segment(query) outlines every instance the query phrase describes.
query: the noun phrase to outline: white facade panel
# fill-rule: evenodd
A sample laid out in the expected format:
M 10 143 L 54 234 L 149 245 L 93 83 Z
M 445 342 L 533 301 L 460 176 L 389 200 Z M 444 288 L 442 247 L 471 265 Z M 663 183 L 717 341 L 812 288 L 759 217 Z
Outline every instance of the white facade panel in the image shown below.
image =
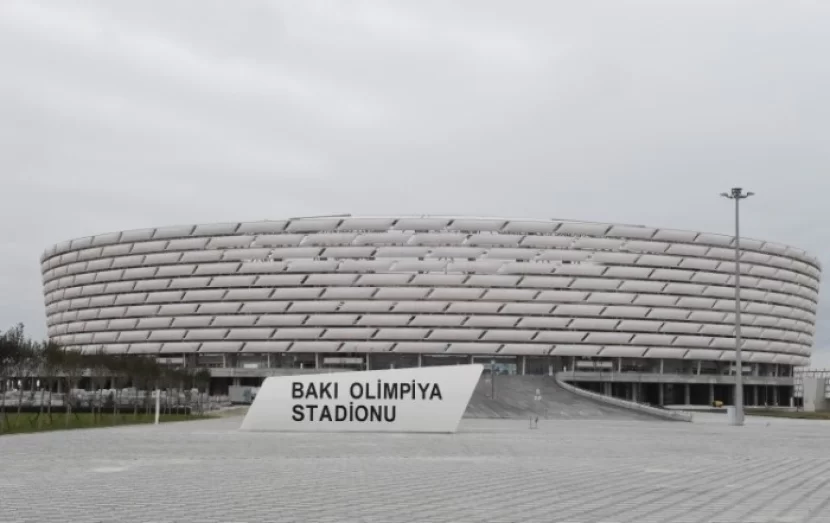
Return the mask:
M 335 216 L 259 222 L 179 226 L 104 234 L 63 243 L 46 250 L 41 259 L 49 336 L 87 354 L 98 350 L 171 355 L 199 352 L 317 352 L 321 351 L 479 354 L 619 358 L 676 358 L 727 361 L 733 356 L 733 238 L 727 236 L 623 225 L 495 218 Z M 742 304 L 747 361 L 794 363 L 811 353 L 820 271 L 815 260 L 798 249 L 749 239 L 742 243 Z M 272 330 L 296 329 L 295 336 L 274 341 Z M 269 333 L 268 339 L 245 340 L 249 333 Z M 371 332 L 374 339 L 351 339 Z M 375 339 L 378 331 L 392 339 Z

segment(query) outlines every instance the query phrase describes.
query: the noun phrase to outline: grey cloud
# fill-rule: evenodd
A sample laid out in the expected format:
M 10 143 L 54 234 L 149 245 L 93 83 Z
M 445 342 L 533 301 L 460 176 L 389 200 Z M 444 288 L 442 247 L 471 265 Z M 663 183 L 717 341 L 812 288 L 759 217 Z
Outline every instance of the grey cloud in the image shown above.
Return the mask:
M 39 336 L 44 330 L 37 257 L 47 245 L 68 238 L 133 227 L 348 212 L 355 214 L 430 213 L 550 217 L 634 223 L 729 233 L 732 226 L 730 204 L 716 195 L 732 185 L 744 185 L 758 194 L 744 205 L 744 234 L 803 247 L 826 262 L 830 257 L 824 196 L 830 189 L 828 136 L 830 63 L 822 58 L 830 43 L 830 6 L 825 3 L 723 2 L 369 2 L 90 1 L 77 3 L 7 0 L 0 4 L 0 60 L 5 66 L 0 88 L 0 162 L 4 203 L 0 210 L 4 270 L 0 275 L 0 327 L 22 320 Z M 817 347 L 830 347 L 830 320 L 821 306 Z

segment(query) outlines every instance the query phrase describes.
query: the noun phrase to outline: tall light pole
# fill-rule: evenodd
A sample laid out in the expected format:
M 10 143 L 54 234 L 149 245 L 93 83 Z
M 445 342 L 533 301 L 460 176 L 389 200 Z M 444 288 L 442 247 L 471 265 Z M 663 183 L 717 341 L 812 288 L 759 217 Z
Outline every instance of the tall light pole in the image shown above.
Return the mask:
M 743 372 L 741 353 L 741 313 L 740 290 L 740 221 L 739 216 L 740 200 L 745 199 L 754 194 L 750 192 L 743 193 L 742 187 L 731 188 L 730 193 L 721 193 L 721 196 L 734 200 L 735 204 L 735 276 L 735 323 L 734 327 L 735 333 L 735 359 L 736 373 L 734 399 L 735 415 L 732 425 L 739 426 L 744 425 Z

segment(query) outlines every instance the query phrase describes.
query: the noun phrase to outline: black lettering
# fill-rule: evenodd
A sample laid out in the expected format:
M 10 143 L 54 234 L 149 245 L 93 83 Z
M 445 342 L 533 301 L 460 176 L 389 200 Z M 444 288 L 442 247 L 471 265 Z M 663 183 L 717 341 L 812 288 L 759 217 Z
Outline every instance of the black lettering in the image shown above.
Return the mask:
M 384 387 L 383 396 L 386 399 L 398 399 L 398 383 L 384 383 Z
M 371 406 L 369 410 L 370 411 L 369 420 L 373 422 L 378 422 L 382 421 L 382 416 L 383 406 Z
M 354 420 L 361 422 L 365 422 L 368 417 L 369 413 L 367 407 L 363 405 L 360 405 L 354 408 Z
M 328 383 L 321 384 L 319 391 L 321 399 L 322 398 L 333 399 L 331 395 L 330 388 L 332 384 L 330 382 Z
M 369 383 L 366 383 L 365 386 L 366 396 L 365 394 L 365 399 L 370 400 L 377 399 L 378 397 L 377 395 L 373 396 L 372 393 Z M 379 389 L 379 385 L 378 383 L 378 387 Z
M 418 388 L 420 392 L 420 399 L 425 400 L 426 398 L 426 393 L 428 389 L 430 384 L 428 383 L 418 383 Z
M 341 405 L 337 405 L 335 408 L 335 415 L 334 420 L 339 422 L 347 420 L 348 416 L 348 410 L 346 406 Z
M 292 417 L 293 421 L 303 421 L 304 419 L 303 405 L 294 405 L 293 409 L 293 413 Z
M 396 405 L 384 405 L 384 420 L 387 422 L 394 422 L 396 418 Z M 390 413 L 391 410 L 391 415 Z
M 308 384 L 305 393 L 305 398 L 308 399 L 319 399 L 316 388 L 313 382 Z
M 403 397 L 411 392 L 411 385 L 408 383 L 401 383 L 400 386 L 400 394 L 402 400 L 404 398 Z
M 439 387 L 437 383 L 434 383 L 432 389 L 431 394 L 429 399 L 431 400 L 437 397 L 437 399 L 442 400 L 443 400 L 441 392 Z
M 308 404 L 305 406 L 308 411 L 309 417 L 309 421 L 315 421 L 314 416 L 314 412 L 317 408 L 317 405 L 312 404 Z
M 319 420 L 320 421 L 332 421 L 332 418 L 329 406 L 325 405 L 323 405 L 321 409 L 321 414 Z
M 303 397 L 303 383 L 297 382 L 292 382 L 292 398 L 295 399 L 302 399 Z
M 361 399 L 363 394 L 363 390 L 361 384 L 358 382 L 354 382 L 350 387 L 350 394 L 353 399 Z

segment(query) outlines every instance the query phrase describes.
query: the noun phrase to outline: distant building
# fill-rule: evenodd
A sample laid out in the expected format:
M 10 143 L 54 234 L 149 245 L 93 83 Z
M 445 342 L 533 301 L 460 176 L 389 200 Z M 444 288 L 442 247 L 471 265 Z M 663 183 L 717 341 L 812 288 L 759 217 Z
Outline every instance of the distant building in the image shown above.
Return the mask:
M 399 217 L 334 216 L 255 222 L 179 226 L 109 233 L 60 243 L 43 253 L 42 264 L 49 336 L 69 349 L 149 355 L 172 364 L 211 367 L 217 392 L 236 384 L 257 386 L 263 377 L 295 369 L 366 369 L 482 362 L 502 373 L 561 374 L 571 382 L 604 393 L 658 404 L 730 402 L 734 375 L 734 250 L 731 236 L 615 224 L 443 216 Z M 793 368 L 806 365 L 812 349 L 820 273 L 819 261 L 799 249 L 760 240 L 741 239 L 743 354 L 747 404 L 788 403 L 793 394 Z

